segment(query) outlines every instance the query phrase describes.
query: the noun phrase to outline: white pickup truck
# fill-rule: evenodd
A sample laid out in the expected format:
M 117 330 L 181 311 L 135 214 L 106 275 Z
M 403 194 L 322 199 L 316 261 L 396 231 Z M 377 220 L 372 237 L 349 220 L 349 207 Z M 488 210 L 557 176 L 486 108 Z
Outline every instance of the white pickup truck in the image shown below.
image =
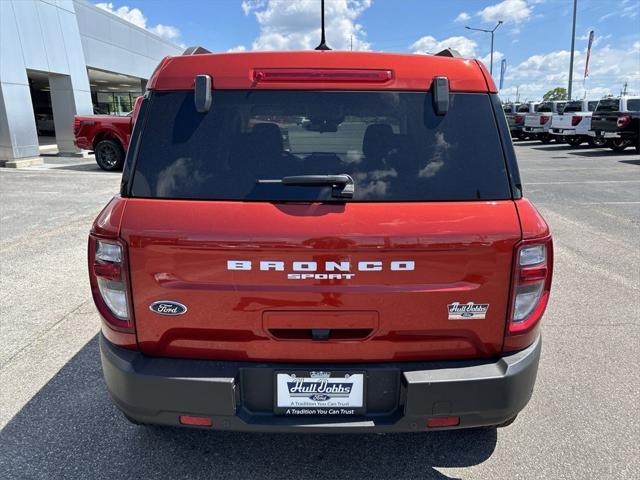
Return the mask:
M 535 113 L 530 114 L 525 117 L 524 130 L 525 134 L 531 138 L 540 140 L 543 143 L 550 143 L 554 137 L 549 133 L 551 125 L 551 119 L 553 114 L 560 113 L 562 112 L 567 102 L 565 101 L 547 101 L 539 104 Z
M 593 112 L 598 104 L 598 100 L 575 100 L 567 103 L 562 113 L 553 115 L 551 122 L 550 133 L 554 136 L 558 142 L 564 140 L 571 146 L 576 147 L 586 141 L 592 147 L 602 147 L 605 142 L 599 138 L 589 136 L 589 132 L 591 125 L 591 117 Z

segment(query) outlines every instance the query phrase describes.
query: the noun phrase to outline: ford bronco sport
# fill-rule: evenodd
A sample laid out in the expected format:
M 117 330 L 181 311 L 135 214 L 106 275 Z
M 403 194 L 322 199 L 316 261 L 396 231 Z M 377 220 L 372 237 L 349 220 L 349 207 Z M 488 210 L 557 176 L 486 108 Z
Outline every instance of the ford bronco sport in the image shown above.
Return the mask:
M 540 321 L 549 299 L 553 254 L 549 228 L 531 203 L 524 198 L 509 131 L 493 81 L 479 61 L 452 57 L 450 52 L 428 55 L 312 51 L 220 54 L 197 53 L 164 59 L 149 80 L 126 158 L 120 192 L 97 217 L 89 237 L 89 273 L 94 300 L 103 320 L 100 344 L 105 381 L 114 403 L 133 422 L 245 431 L 368 432 L 421 431 L 509 424 L 532 395 L 541 348 Z

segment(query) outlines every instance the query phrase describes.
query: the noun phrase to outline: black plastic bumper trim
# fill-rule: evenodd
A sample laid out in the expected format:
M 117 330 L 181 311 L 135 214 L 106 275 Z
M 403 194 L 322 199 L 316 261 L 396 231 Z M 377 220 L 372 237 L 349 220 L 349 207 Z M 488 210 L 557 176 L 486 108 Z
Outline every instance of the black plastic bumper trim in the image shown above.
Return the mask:
M 286 369 L 343 368 L 347 366 L 332 364 L 320 365 L 247 362 L 235 362 L 149 357 L 139 352 L 123 349 L 112 344 L 101 335 L 100 340 L 102 364 L 107 387 L 116 405 L 129 417 L 141 423 L 179 425 L 178 416 L 183 414 L 212 416 L 214 429 L 243 431 L 324 432 L 391 432 L 427 430 L 426 419 L 435 416 L 460 416 L 460 428 L 499 424 L 510 419 L 526 406 L 533 391 L 541 349 L 541 337 L 526 349 L 493 360 L 424 362 L 370 363 L 349 364 L 347 368 L 361 370 L 370 375 L 383 375 L 390 370 L 399 376 L 396 408 L 383 414 L 352 417 L 286 417 L 248 410 L 244 404 L 250 385 L 242 386 L 243 378 L 251 378 L 247 373 L 270 375 L 272 371 Z M 273 393 L 261 390 L 249 392 L 254 398 Z

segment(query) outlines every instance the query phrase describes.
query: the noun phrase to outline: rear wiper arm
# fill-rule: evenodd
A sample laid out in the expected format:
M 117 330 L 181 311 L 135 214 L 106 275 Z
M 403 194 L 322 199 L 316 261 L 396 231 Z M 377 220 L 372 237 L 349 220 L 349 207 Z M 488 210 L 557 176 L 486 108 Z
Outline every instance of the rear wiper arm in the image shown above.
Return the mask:
M 332 186 L 332 196 L 340 198 L 352 198 L 354 194 L 354 179 L 349 175 L 343 173 L 338 175 L 311 175 L 289 176 L 278 179 L 258 179 L 257 183 L 261 184 L 274 183 L 278 183 L 289 186 Z

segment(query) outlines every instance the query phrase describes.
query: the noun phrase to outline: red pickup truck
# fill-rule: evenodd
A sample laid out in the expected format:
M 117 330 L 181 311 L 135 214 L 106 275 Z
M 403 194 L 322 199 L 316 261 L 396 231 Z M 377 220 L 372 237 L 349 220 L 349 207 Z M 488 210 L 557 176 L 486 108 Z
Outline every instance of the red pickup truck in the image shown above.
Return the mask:
M 549 298 L 554 257 L 549 227 L 523 193 L 510 134 L 493 81 L 480 61 L 451 57 L 451 51 L 429 56 L 355 52 L 310 51 L 188 55 L 164 58 L 150 80 L 131 139 L 120 192 L 96 218 L 88 240 L 88 265 L 93 298 L 102 318 L 101 356 L 106 385 L 115 404 L 132 422 L 244 431 L 335 432 L 393 432 L 508 425 L 529 401 L 534 386 L 541 348 L 540 321 Z
M 75 116 L 73 124 L 74 144 L 79 148 L 94 151 L 97 164 L 102 169 L 108 171 L 120 171 L 123 167 L 126 153 L 129 145 L 131 133 L 136 119 L 138 110 L 143 97 L 137 97 L 133 111 L 124 116 L 106 115 Z

